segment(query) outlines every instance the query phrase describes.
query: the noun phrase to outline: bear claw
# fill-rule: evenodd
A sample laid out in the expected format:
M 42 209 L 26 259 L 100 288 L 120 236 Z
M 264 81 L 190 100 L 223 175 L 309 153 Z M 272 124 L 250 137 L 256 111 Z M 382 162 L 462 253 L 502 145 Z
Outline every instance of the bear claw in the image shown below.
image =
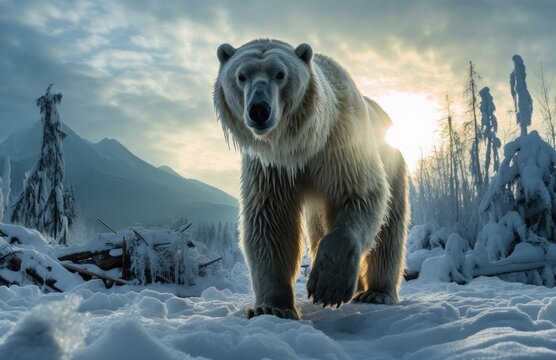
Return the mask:
M 330 306 L 336 306 L 337 308 L 343 303 L 349 302 L 355 290 L 355 286 L 347 285 L 353 283 L 350 281 L 337 281 L 336 287 L 329 287 L 325 285 L 331 281 L 323 281 L 326 276 L 323 276 L 323 279 L 319 279 L 320 277 L 318 271 L 313 270 L 309 278 L 307 285 L 308 293 L 308 297 L 311 298 L 314 305 L 322 305 L 323 307 Z
M 353 297 L 353 302 L 381 304 L 392 305 L 398 302 L 397 296 L 394 296 L 388 293 L 383 292 L 371 291 L 362 291 L 358 293 Z
M 291 309 L 280 309 L 275 307 L 264 305 L 260 305 L 255 307 L 247 309 L 247 317 L 250 319 L 256 316 L 265 315 L 273 315 L 285 319 L 299 320 L 299 315 L 297 310 Z

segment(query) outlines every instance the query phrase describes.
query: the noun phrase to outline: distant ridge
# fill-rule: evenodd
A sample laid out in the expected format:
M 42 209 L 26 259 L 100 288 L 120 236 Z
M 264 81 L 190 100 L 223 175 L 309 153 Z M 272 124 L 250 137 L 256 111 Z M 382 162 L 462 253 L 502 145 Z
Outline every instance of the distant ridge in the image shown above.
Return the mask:
M 178 173 L 170 167 L 165 165 L 162 165 L 157 168 L 168 173 L 179 177 L 184 177 Z
M 218 222 L 235 220 L 237 216 L 237 200 L 219 189 L 196 180 L 185 178 L 166 166 L 157 168 L 137 157 L 116 140 L 106 138 L 97 143 L 88 142 L 64 124 L 63 129 L 69 136 L 64 142 L 64 153 L 66 165 L 66 178 L 73 185 L 82 216 L 85 220 L 99 230 L 100 228 L 95 219 L 99 216 L 118 228 L 136 224 L 153 225 L 167 222 L 178 217 L 186 217 L 192 221 Z M 33 126 L 11 135 L 0 144 L 0 169 L 5 155 L 10 155 L 12 162 L 12 196 L 17 196 L 21 190 L 24 175 L 36 162 L 40 150 L 41 130 L 40 121 Z

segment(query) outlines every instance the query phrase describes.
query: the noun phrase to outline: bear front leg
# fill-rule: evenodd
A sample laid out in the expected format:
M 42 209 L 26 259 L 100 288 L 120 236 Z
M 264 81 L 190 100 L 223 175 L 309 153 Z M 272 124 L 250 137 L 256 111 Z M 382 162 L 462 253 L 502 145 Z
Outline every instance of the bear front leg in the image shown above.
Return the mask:
M 380 227 L 385 211 L 388 192 L 374 192 L 363 199 L 359 198 L 351 199 L 332 209 L 330 217 L 334 220 L 332 230 L 320 241 L 317 252 L 307 284 L 308 296 L 313 298 L 314 304 L 333 305 L 339 306 L 343 303 L 351 301 L 357 286 L 362 256 L 369 248 Z
M 268 314 L 291 319 L 299 319 L 299 311 L 296 305 L 293 289 L 300 266 L 302 243 L 300 237 L 301 232 L 300 215 L 300 202 L 298 198 L 298 191 L 292 184 L 288 178 L 286 172 L 271 168 L 263 169 L 258 161 L 244 158 L 242 168 L 242 194 L 240 208 L 240 229 L 241 245 L 249 270 L 252 287 L 255 295 L 255 301 L 253 307 L 248 310 L 248 317 Z

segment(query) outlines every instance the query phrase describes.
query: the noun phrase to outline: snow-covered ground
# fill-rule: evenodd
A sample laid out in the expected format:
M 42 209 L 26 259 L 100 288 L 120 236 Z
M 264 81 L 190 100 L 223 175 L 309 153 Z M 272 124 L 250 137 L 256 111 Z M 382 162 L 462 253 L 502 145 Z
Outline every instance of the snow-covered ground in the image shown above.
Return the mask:
M 42 293 L 36 286 L 10 287 L 0 286 L 0 359 L 179 359 L 198 358 L 221 359 L 371 359 L 427 359 L 556 358 L 556 291 L 545 287 L 505 282 L 495 278 L 479 278 L 466 285 L 416 280 L 402 284 L 402 302 L 394 306 L 363 304 L 349 304 L 337 309 L 316 307 L 307 301 L 303 282 L 298 282 L 297 295 L 301 302 L 303 316 L 301 321 L 284 320 L 271 316 L 262 316 L 249 320 L 245 316 L 245 308 L 251 299 L 246 268 L 239 263 L 229 272 L 217 273 L 192 288 L 174 285 L 128 286 L 105 289 L 100 281 L 91 281 L 66 293 Z M 173 294 L 196 295 L 184 298 Z

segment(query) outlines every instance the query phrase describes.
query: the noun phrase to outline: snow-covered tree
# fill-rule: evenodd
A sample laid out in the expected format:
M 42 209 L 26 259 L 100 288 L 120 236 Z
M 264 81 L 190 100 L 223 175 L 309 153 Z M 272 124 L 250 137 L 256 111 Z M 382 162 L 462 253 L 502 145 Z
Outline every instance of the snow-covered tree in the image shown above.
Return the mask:
M 531 117 L 533 109 L 532 99 L 527 88 L 525 65 L 520 55 L 514 55 L 512 59 L 514 63 L 514 69 L 510 75 L 510 80 L 511 94 L 513 98 L 516 117 L 517 122 L 520 126 L 522 135 L 527 134 L 527 126 L 531 125 Z
M 475 254 L 484 254 L 486 261 L 496 261 L 510 256 L 518 244 L 527 243 L 540 247 L 541 252 L 548 248 L 548 244 L 556 240 L 556 228 L 554 219 L 556 219 L 556 150 L 541 138 L 535 130 L 526 135 L 522 135 L 504 147 L 504 158 L 497 173 L 492 179 L 490 186 L 481 204 L 482 217 L 486 222 L 480 233 L 475 249 Z M 547 279 L 547 284 L 555 279 Z
M 440 143 L 428 157 L 422 159 L 419 163 L 413 180 L 415 186 L 412 204 L 412 221 L 413 225 L 427 224 L 435 231 L 445 227 L 458 232 L 472 244 L 476 235 L 478 220 L 478 203 L 474 186 L 474 182 L 469 170 L 471 162 L 471 153 L 468 146 L 470 142 L 465 140 L 465 131 L 452 113 L 450 101 L 447 96 L 446 107 L 446 117 L 440 120 Z
M 515 281 L 554 286 L 556 270 L 556 150 L 539 136 L 537 131 L 526 132 L 531 123 L 532 107 L 525 80 L 525 70 L 522 59 L 516 54 L 510 83 L 521 135 L 504 146 L 503 159 L 496 170 L 498 160 L 496 154 L 501 142 L 496 136 L 497 120 L 494 114 L 495 107 L 488 88 L 481 89 L 481 136 L 485 143 L 485 160 L 483 164 L 483 195 L 472 190 L 471 203 L 460 207 L 461 216 L 453 226 L 449 223 L 450 208 L 446 206 L 447 192 L 457 188 L 443 177 L 455 175 L 456 171 L 446 171 L 454 161 L 469 164 L 473 160 L 466 157 L 457 156 L 451 159 L 443 154 L 446 150 L 444 145 L 419 165 L 416 178 L 417 200 L 416 212 L 431 215 L 422 222 L 416 222 L 408 238 L 408 274 L 414 276 L 420 272 L 439 276 L 448 281 L 466 282 L 477 276 L 496 275 Z M 473 179 L 470 174 L 460 174 L 462 194 L 465 194 L 465 179 Z M 478 218 L 476 227 L 462 225 L 469 222 L 474 216 Z M 491 169 L 495 173 L 488 184 Z M 474 156 L 473 152 L 464 151 L 465 155 Z M 451 236 L 457 231 L 458 236 Z M 462 200 L 469 198 L 463 195 Z M 480 207 L 476 205 L 480 199 Z
M 73 225 L 74 221 L 77 217 L 77 207 L 74 189 L 72 184 L 66 184 L 64 188 L 64 195 L 63 193 L 64 205 L 65 215 L 68 220 L 68 226 L 70 227 Z
M 62 94 L 51 94 L 51 84 L 47 89 L 45 94 L 35 101 L 40 110 L 43 127 L 43 134 L 41 155 L 35 167 L 26 175 L 22 192 L 13 206 L 12 222 L 36 229 L 52 237 L 60 244 L 66 244 L 66 240 L 69 222 L 65 208 L 64 191 L 64 167 L 62 141 L 67 135 L 62 131 L 60 117 L 56 106 L 61 102 Z
M 556 150 L 541 138 L 536 130 L 527 134 L 527 126 L 531 124 L 532 107 L 531 100 L 525 81 L 525 68 L 521 58 L 517 54 L 513 58 L 515 68 L 511 76 L 510 84 L 516 110 L 517 121 L 521 129 L 521 135 L 504 146 L 504 158 L 482 201 L 480 210 L 485 223 L 480 233 L 475 248 L 476 257 L 488 263 L 511 257 L 518 249 L 537 249 L 540 255 L 536 260 L 541 261 L 548 256 L 546 253 L 556 238 Z M 543 270 L 542 278 L 545 284 L 554 284 L 553 268 L 549 266 Z M 530 278 L 539 279 L 541 274 L 536 273 Z
M 490 172 L 491 160 L 493 172 L 497 172 L 499 165 L 499 158 L 498 151 L 501 146 L 501 142 L 496 134 L 498 126 L 496 116 L 494 115 L 495 107 L 492 96 L 488 87 L 484 87 L 479 93 L 481 100 L 480 110 L 482 115 L 481 120 L 481 130 L 483 139 L 485 139 L 486 143 L 485 160 L 483 168 L 484 170 L 484 185 L 488 186 L 490 178 Z
M 2 222 L 4 217 L 4 208 L 3 189 L 4 183 L 2 177 L 0 177 L 0 222 Z
M 468 109 L 471 119 L 465 126 L 472 129 L 472 145 L 470 151 L 470 168 L 473 181 L 477 195 L 480 196 L 483 191 L 483 180 L 480 157 L 480 150 L 479 146 L 481 139 L 481 132 L 477 114 L 478 100 L 478 87 L 477 83 L 481 76 L 476 71 L 471 60 L 469 64 L 467 86 L 464 95 L 468 97 Z
M 10 156 L 5 156 L 4 161 L 2 176 L 3 184 L 1 188 L 4 208 L 3 211 L 4 220 L 7 221 L 9 214 L 10 201 L 11 187 L 11 163 Z M 0 220 L 2 220 L 2 217 L 0 217 Z
M 538 109 L 541 114 L 544 126 L 546 130 L 546 138 L 549 139 L 549 143 L 554 147 L 556 147 L 556 97 L 553 93 L 553 80 L 547 79 L 542 63 L 538 75 L 540 87 L 536 97 L 539 106 Z

